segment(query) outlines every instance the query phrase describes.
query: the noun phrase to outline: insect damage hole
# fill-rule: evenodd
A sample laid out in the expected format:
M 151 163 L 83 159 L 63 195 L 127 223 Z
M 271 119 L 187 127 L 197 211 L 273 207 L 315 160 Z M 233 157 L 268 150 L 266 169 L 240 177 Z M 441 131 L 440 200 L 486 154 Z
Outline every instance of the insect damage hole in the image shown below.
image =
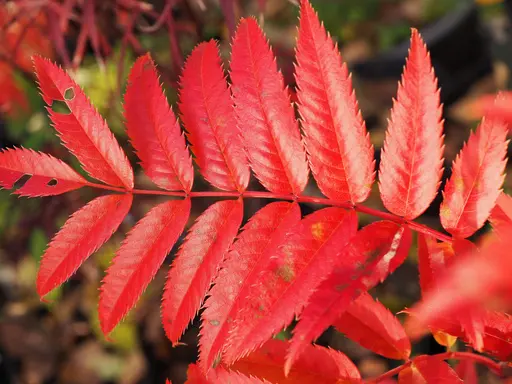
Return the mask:
M 52 178 L 52 179 L 48 181 L 47 186 L 52 187 L 56 186 L 58 182 L 58 180 L 54 178 Z
M 25 174 L 22 176 L 13 184 L 12 189 L 17 190 L 22 188 L 28 181 L 32 176 L 31 174 Z

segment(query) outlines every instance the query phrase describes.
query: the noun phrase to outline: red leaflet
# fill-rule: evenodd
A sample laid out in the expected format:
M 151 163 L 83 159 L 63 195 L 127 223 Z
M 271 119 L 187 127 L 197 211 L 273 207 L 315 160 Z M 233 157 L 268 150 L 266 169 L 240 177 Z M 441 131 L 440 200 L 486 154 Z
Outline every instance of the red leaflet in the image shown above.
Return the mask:
M 398 384 L 454 384 L 463 383 L 463 381 L 459 378 L 454 370 L 445 362 L 439 359 L 425 355 L 423 355 L 413 360 L 413 363 L 408 367 L 400 372 L 399 377 Z
M 181 80 L 180 97 L 180 108 L 185 127 L 188 132 L 188 138 L 197 163 L 203 176 L 213 185 L 224 190 L 236 190 L 242 193 L 246 188 L 250 177 L 250 173 L 243 145 L 237 125 L 232 101 L 220 60 L 216 43 L 212 40 L 206 43 L 202 43 L 197 46 L 186 61 Z
M 441 223 L 445 229 L 453 235 L 459 237 L 468 237 L 483 226 L 496 202 L 503 184 L 506 161 L 507 142 L 506 138 L 507 132 L 507 125 L 501 121 L 484 117 L 476 132 L 471 134 L 469 139 L 454 161 L 452 167 L 452 174 L 445 187 L 443 193 L 444 199 L 441 205 L 440 212 Z
M 441 119 L 442 114 L 437 83 L 430 60 L 430 56 L 422 39 L 417 31 L 412 29 L 411 47 L 397 95 L 397 99 L 394 103 L 381 156 L 381 163 L 379 171 L 379 188 L 384 206 L 391 212 L 410 220 L 422 214 L 428 207 L 436 195 L 442 174 L 442 157 L 444 148 L 442 132 L 443 126 Z
M 78 159 L 89 175 L 110 185 L 124 187 L 128 189 L 133 189 L 133 172 L 126 156 L 103 119 L 92 105 L 78 85 L 72 80 L 66 72 L 48 60 L 36 56 L 33 60 L 43 99 L 50 107 L 55 99 L 64 102 L 70 110 L 70 114 L 55 113 L 51 108 L 47 108 L 50 117 L 63 143 Z
M 508 231 L 512 230 L 512 197 L 502 192 L 499 196 L 489 218 L 494 230 L 498 235 L 498 236 L 503 237 Z
M 387 221 L 382 221 L 370 224 L 359 231 L 337 258 L 338 262 L 333 271 L 319 286 L 310 298 L 307 306 L 300 316 L 300 321 L 295 328 L 285 369 L 289 369 L 293 363 L 304 350 L 305 346 L 314 340 L 346 311 L 352 301 L 362 293 L 382 281 L 400 265 L 405 259 L 411 244 L 411 233 L 408 227 L 401 227 L 395 223 Z
M 230 74 L 233 85 L 232 89 L 236 106 L 237 122 L 244 140 L 245 147 L 254 173 L 263 186 L 271 192 L 278 193 L 299 195 L 304 189 L 308 179 L 308 167 L 294 111 L 285 88 L 282 75 L 277 69 L 275 58 L 262 31 L 254 19 L 250 18 L 241 20 L 233 41 Z
M 37 293 L 42 297 L 69 278 L 87 258 L 109 239 L 116 230 L 130 209 L 133 195 L 126 195 L 109 195 L 96 198 L 71 216 L 50 243 L 42 258 L 37 278 Z
M 367 349 L 386 357 L 394 359 L 408 359 L 411 351 L 411 344 L 401 324 L 393 314 L 383 305 L 379 302 L 374 300 L 368 293 L 364 292 L 354 301 L 350 305 L 344 314 L 333 323 L 337 330 L 343 333 L 349 338 L 357 342 Z
M 289 384 L 308 384 L 331 383 L 361 383 L 361 378 L 360 373 L 355 365 L 347 356 L 340 352 L 319 346 L 308 345 L 305 354 L 299 360 L 295 367 L 285 377 L 283 369 L 288 343 L 275 339 L 271 339 L 260 348 L 246 357 L 237 362 L 229 368 L 247 375 L 252 375 L 268 381 L 272 383 Z
M 243 217 L 243 200 L 228 200 L 214 203 L 200 216 L 190 230 L 173 263 L 168 275 L 163 296 L 161 313 L 162 321 L 167 337 L 176 344 L 189 323 L 197 313 L 210 286 L 220 267 L 222 262 L 238 231 Z
M 18 180 L 24 175 L 31 175 L 30 179 L 26 181 L 22 187 L 12 192 L 18 195 L 32 197 L 56 195 L 80 188 L 87 182 L 66 164 L 54 157 L 50 155 L 23 148 L 17 148 L 15 149 L 8 149 L 0 151 L 0 186 L 7 189 L 11 189 Z
M 99 315 L 101 328 L 104 334 L 108 334 L 135 304 L 138 299 L 158 270 L 169 252 L 181 234 L 188 220 L 191 204 L 189 199 L 183 200 L 173 200 L 160 204 L 149 211 L 135 226 L 128 234 L 121 247 L 117 252 L 102 283 L 99 304 Z
M 238 384 L 256 384 L 269 383 L 266 381 L 261 381 L 260 379 L 253 377 L 249 377 L 234 371 L 229 371 L 221 367 L 209 372 L 208 377 L 206 377 L 196 364 L 189 364 L 187 372 L 187 379 L 186 384 L 213 384 L 217 383 Z
M 354 211 L 348 211 L 338 208 L 324 208 L 307 216 L 290 231 L 269 263 L 262 268 L 259 285 L 254 287 L 251 293 L 252 299 L 247 301 L 234 323 L 229 347 L 226 355 L 228 363 L 245 355 L 259 346 L 293 320 L 294 316 L 299 314 L 318 285 L 332 270 L 347 243 L 357 230 L 357 216 Z
M 307 0 L 301 2 L 301 14 L 296 57 L 297 61 L 296 78 L 298 88 L 299 110 L 302 117 L 302 124 L 305 134 L 305 141 L 310 165 L 320 190 L 329 198 L 358 203 L 364 201 L 369 195 L 374 178 L 375 163 L 372 145 L 359 109 L 346 64 L 342 64 L 339 51 L 320 23 L 316 14 Z
M 160 187 L 169 190 L 183 190 L 190 193 L 194 177 L 194 172 L 188 150 L 178 122 L 161 88 L 155 66 L 149 54 L 147 54 L 136 61 L 130 73 L 125 97 L 124 110 L 128 135 L 146 173 L 151 180 Z
M 256 213 L 245 226 L 229 254 L 210 293 L 210 297 L 205 304 L 206 308 L 202 315 L 202 321 L 200 345 L 200 364 L 205 371 L 209 368 L 222 351 L 224 345 L 230 329 L 241 308 L 247 305 L 248 298 L 252 298 L 254 287 L 261 283 L 261 272 L 275 254 L 284 237 L 301 219 L 299 205 L 285 202 L 276 202 L 267 205 Z

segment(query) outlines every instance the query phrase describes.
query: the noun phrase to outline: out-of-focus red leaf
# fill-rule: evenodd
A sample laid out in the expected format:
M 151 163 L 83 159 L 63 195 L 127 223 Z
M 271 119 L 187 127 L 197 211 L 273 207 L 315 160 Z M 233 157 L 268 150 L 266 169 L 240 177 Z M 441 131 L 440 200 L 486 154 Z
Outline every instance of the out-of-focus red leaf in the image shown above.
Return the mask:
M 12 117 L 16 117 L 20 115 L 21 112 L 28 109 L 28 100 L 23 90 L 16 84 L 13 69 L 6 63 L 0 62 L 0 89 L 2 90 L 0 93 L 0 113 L 4 113 Z
M 369 195 L 374 178 L 375 163 L 372 145 L 359 109 L 346 64 L 342 63 L 338 49 L 326 32 L 308 1 L 304 0 L 301 4 L 301 14 L 296 59 L 298 64 L 296 68 L 296 78 L 298 89 L 299 111 L 302 118 L 302 125 L 305 135 L 304 139 L 312 172 L 321 191 L 330 198 L 357 203 L 364 201 Z
M 157 71 L 151 57 L 147 54 L 136 61 L 129 75 L 127 91 L 125 95 L 124 112 L 126 120 L 127 132 L 132 144 L 136 151 L 145 172 L 152 181 L 160 187 L 169 190 L 183 190 L 189 193 L 193 185 L 194 173 L 189 153 L 186 146 L 185 139 L 178 122 L 168 103 L 159 83 Z
M 457 375 L 457 373 L 445 362 L 434 357 L 424 355 L 415 359 L 411 365 L 405 369 L 401 371 L 399 375 L 398 384 L 458 384 L 463 382 Z
M 132 201 L 132 194 L 124 195 L 109 195 L 96 198 L 72 215 L 52 240 L 42 257 L 36 284 L 38 294 L 42 297 L 69 278 L 87 258 L 104 244 L 117 229 L 130 209 Z
M 43 99 L 50 107 L 55 100 L 64 102 L 70 110 L 70 114 L 58 113 L 47 107 L 51 120 L 63 143 L 78 159 L 86 171 L 93 177 L 110 185 L 124 187 L 130 190 L 133 188 L 133 172 L 129 161 L 105 122 L 80 88 L 62 69 L 48 60 L 36 56 L 33 60 Z
M 240 308 L 246 306 L 253 294 L 254 287 L 261 283 L 261 271 L 268 263 L 275 254 L 284 237 L 301 219 L 299 205 L 285 202 L 276 202 L 268 205 L 257 212 L 245 226 L 231 250 L 210 293 L 210 297 L 207 301 L 202 316 L 202 322 L 200 344 L 200 363 L 206 371 L 222 351 L 231 326 L 240 312 Z
M 308 345 L 305 354 L 298 359 L 297 363 L 285 377 L 283 367 L 285 360 L 287 348 L 290 343 L 274 339 L 266 343 L 259 349 L 255 351 L 246 357 L 236 362 L 228 368 L 248 375 L 252 375 L 268 381 L 272 383 L 289 384 L 309 384 L 332 383 L 361 383 L 361 378 L 360 373 L 355 365 L 347 356 L 340 352 L 320 346 Z
M 308 168 L 306 157 L 294 111 L 284 85 L 282 74 L 278 72 L 275 58 L 262 31 L 254 19 L 241 19 L 233 41 L 230 73 L 237 117 L 237 123 L 241 132 L 252 170 L 265 188 L 274 193 L 293 194 L 298 195 L 304 190 L 308 179 Z
M 289 369 L 293 363 L 302 353 L 306 345 L 317 338 L 324 330 L 341 316 L 347 309 L 352 301 L 356 299 L 360 294 L 381 282 L 404 261 L 410 248 L 412 235 L 410 229 L 388 221 L 381 221 L 369 225 L 360 230 L 350 241 L 347 247 L 341 251 L 338 257 L 338 261 L 329 277 L 323 281 L 309 299 L 309 303 L 300 316 L 300 320 L 294 331 L 290 350 L 285 369 Z
M 505 121 L 509 124 L 512 124 L 512 109 L 511 105 L 512 101 L 512 92 L 500 92 L 500 96 L 497 100 L 495 94 L 485 95 L 479 98 L 471 107 L 475 117 L 488 116 L 489 118 L 493 118 Z
M 25 182 L 23 186 L 12 192 L 21 196 L 27 196 L 32 197 L 56 195 L 80 188 L 87 182 L 84 179 L 66 164 L 51 155 L 22 148 L 0 150 L 0 186 L 7 189 L 11 189 L 18 180 L 24 175 L 31 175 L 30 179 Z
M 245 190 L 249 181 L 250 173 L 239 130 L 237 126 L 233 102 L 228 88 L 215 41 L 211 41 L 199 44 L 190 55 L 186 62 L 181 79 L 180 100 L 180 108 L 182 117 L 195 158 L 202 174 L 212 185 L 224 190 L 236 190 L 240 192 Z
M 169 252 L 181 234 L 188 220 L 191 204 L 189 199 L 183 200 L 172 200 L 161 204 L 151 209 L 135 226 L 128 234 L 113 260 L 102 283 L 98 310 L 101 329 L 106 336 L 135 304 L 160 267 Z
M 476 246 L 472 243 L 464 239 L 454 239 L 453 244 L 445 243 L 439 243 L 431 236 L 420 233 L 418 236 L 418 248 L 420 276 L 420 283 L 422 292 L 426 292 L 437 287 L 437 280 L 450 265 L 457 259 L 467 257 L 467 253 L 477 252 Z M 482 336 L 484 329 L 482 318 L 483 312 L 477 308 L 455 314 L 454 320 L 463 327 L 465 334 L 474 348 L 480 351 L 483 347 L 483 341 Z M 449 343 L 453 340 L 443 338 L 439 333 L 439 330 L 434 327 L 434 334 L 436 338 L 441 344 L 445 345 L 444 339 Z
M 502 192 L 497 199 L 495 207 L 492 210 L 489 219 L 494 230 L 498 235 L 498 236 L 503 237 L 507 232 L 512 230 L 512 197 Z
M 383 305 L 379 302 L 374 300 L 369 294 L 365 292 L 358 297 L 355 301 L 351 303 L 344 314 L 332 324 L 339 331 L 343 333 L 349 338 L 357 342 L 364 347 L 376 353 L 392 359 L 408 359 L 411 351 L 411 345 L 403 327 L 396 317 Z
M 509 253 L 512 246 L 512 230 L 502 240 L 495 237 L 490 237 L 481 249 L 457 260 L 438 277 L 436 287 L 423 293 L 423 299 L 411 311 L 411 316 L 406 324 L 406 329 L 412 337 L 418 337 L 424 333 L 426 326 L 435 324 L 456 317 L 457 314 L 481 308 L 491 299 L 495 300 L 499 298 L 510 301 L 510 294 L 512 290 L 512 282 L 509 273 L 512 267 L 512 258 Z
M 507 126 L 502 120 L 484 117 L 476 132 L 471 134 L 469 139 L 453 163 L 452 168 L 452 174 L 445 187 L 443 193 L 444 198 L 440 210 L 441 223 L 446 230 L 456 237 L 468 237 L 484 225 L 492 210 L 500 193 L 504 178 L 504 172 L 506 163 L 507 141 Z
M 243 218 L 243 200 L 229 200 L 215 203 L 199 216 L 196 222 L 190 230 L 173 263 L 168 275 L 163 296 L 161 312 L 164 329 L 168 338 L 176 344 L 184 331 L 199 309 L 237 233 Z
M 413 29 L 409 54 L 391 114 L 381 155 L 379 174 L 379 186 L 381 197 L 385 207 L 394 214 L 410 219 L 414 219 L 425 211 L 435 197 L 441 180 L 444 147 L 442 131 L 443 127 L 439 91 L 428 51 L 417 30 Z
M 254 287 L 251 293 L 252 300 L 248 300 L 235 321 L 226 352 L 226 361 L 231 362 L 245 355 L 258 347 L 292 321 L 294 317 L 300 313 L 319 284 L 332 270 L 341 256 L 343 250 L 357 230 L 357 216 L 354 211 L 348 211 L 338 208 L 324 208 L 307 216 L 287 234 L 275 255 L 262 270 L 260 277 L 260 284 Z

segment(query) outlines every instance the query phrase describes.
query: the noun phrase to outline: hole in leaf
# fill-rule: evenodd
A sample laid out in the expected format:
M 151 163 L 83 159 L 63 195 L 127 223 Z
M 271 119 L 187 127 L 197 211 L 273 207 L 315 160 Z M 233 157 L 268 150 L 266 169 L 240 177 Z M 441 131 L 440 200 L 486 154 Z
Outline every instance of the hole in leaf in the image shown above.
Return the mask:
M 74 96 L 74 92 L 73 88 L 69 88 L 65 90 L 64 96 L 65 100 L 73 100 L 75 95 Z
M 57 185 L 58 181 L 59 180 L 52 178 L 54 179 L 49 180 L 47 184 L 47 186 L 52 187 Z
M 31 174 L 26 174 L 22 176 L 14 183 L 13 188 L 13 189 L 17 190 L 23 187 L 26 183 L 32 176 Z
M 51 107 L 54 112 L 61 114 L 65 114 L 67 115 L 71 114 L 71 112 L 65 101 L 57 100 L 53 100 Z

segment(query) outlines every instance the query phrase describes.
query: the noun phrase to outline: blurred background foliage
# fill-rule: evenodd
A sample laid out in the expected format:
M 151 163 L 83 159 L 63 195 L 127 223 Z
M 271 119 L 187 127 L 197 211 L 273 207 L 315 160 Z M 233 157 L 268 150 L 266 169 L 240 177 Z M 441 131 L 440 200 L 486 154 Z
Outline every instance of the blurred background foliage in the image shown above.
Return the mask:
M 264 26 L 286 80 L 293 92 L 293 62 L 298 10 L 296 1 L 286 0 L 175 0 L 156 1 L 114 0 L 106 2 L 82 0 L 3 1 L 0 6 L 0 147 L 21 146 L 51 153 L 80 169 L 76 160 L 61 147 L 49 121 L 32 74 L 30 56 L 35 53 L 50 57 L 69 69 L 113 130 L 134 165 L 137 161 L 127 141 L 123 120 L 122 96 L 128 71 L 137 56 L 149 51 L 158 64 L 169 101 L 176 111 L 178 72 L 187 55 L 198 42 L 213 38 L 218 40 L 224 57 L 229 58 L 230 38 L 238 16 L 255 16 Z M 167 268 L 172 260 L 172 253 L 137 306 L 106 341 L 99 330 L 97 312 L 98 288 L 104 272 L 127 231 L 156 202 L 154 198 L 137 197 L 131 213 L 111 240 L 86 262 L 72 279 L 41 302 L 34 289 L 38 264 L 48 242 L 70 214 L 96 195 L 96 191 L 85 189 L 52 198 L 20 199 L 0 190 L 0 383 L 11 383 L 163 383 L 167 377 L 175 383 L 185 382 L 187 365 L 196 360 L 198 325 L 196 321 L 184 335 L 181 346 L 172 349 L 161 328 L 159 313 L 160 298 Z M 354 70 L 354 80 L 361 107 L 377 149 L 382 145 L 389 110 L 396 88 L 406 51 L 400 48 L 407 44 L 411 27 L 431 29 L 424 36 L 437 46 L 455 36 L 460 45 L 481 49 L 479 67 L 471 71 L 465 66 L 455 66 L 454 73 L 468 73 L 463 83 L 450 75 L 439 78 L 442 89 L 452 89 L 446 110 L 446 166 L 450 164 L 480 115 L 478 96 L 509 87 L 511 62 L 510 3 L 498 0 L 312 0 L 313 5 L 340 48 L 344 58 Z M 395 313 L 419 299 L 416 260 L 412 257 L 392 277 L 372 292 Z M 377 375 L 399 364 L 372 354 L 331 329 L 323 335 L 319 342 L 341 350 L 354 359 L 364 376 Z M 443 72 L 443 64 L 453 62 L 453 55 L 465 55 L 450 41 L 432 55 L 436 70 Z M 433 353 L 444 348 L 430 338 L 415 346 L 414 352 Z M 438 228 L 438 200 L 420 221 Z M 136 166 L 136 182 L 142 187 L 153 187 Z M 469 8 L 475 14 L 459 32 L 459 23 Z M 211 201 L 197 202 L 191 223 Z M 261 201 L 247 201 L 247 215 L 261 207 Z M 376 188 L 368 204 L 382 209 Z M 195 189 L 207 189 L 208 185 L 196 178 Z M 312 182 L 307 193 L 318 194 Z M 373 219 L 362 215 L 363 224 Z M 482 377 L 483 382 L 493 382 L 491 377 Z M 314 207 L 303 207 L 306 214 Z M 287 337 L 289 330 L 279 336 Z

